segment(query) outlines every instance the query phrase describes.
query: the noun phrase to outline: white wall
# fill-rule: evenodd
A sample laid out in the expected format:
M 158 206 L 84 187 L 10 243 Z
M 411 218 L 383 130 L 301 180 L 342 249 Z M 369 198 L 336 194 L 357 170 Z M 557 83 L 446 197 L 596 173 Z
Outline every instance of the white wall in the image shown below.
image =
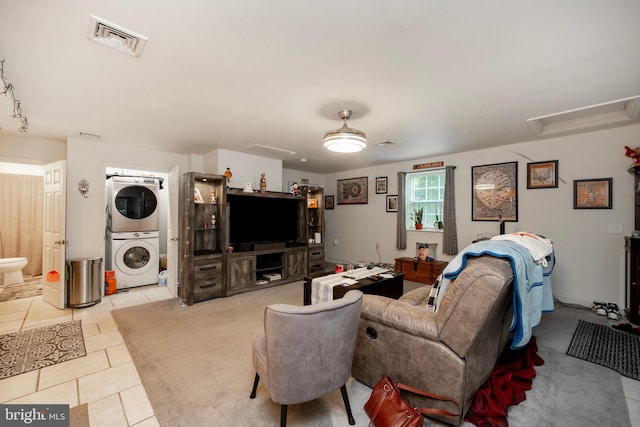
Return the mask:
M 204 171 L 210 173 L 223 175 L 227 167 L 231 169 L 232 175 L 230 182 L 230 187 L 240 189 L 244 188 L 244 182 L 251 182 L 253 190 L 259 190 L 259 186 L 261 173 L 265 173 L 267 187 L 267 191 L 281 191 L 282 185 L 282 161 L 278 159 L 272 159 L 239 152 L 221 149 L 217 149 L 212 152 L 208 153 L 204 156 Z
M 0 133 L 0 159 L 1 161 L 42 165 L 60 160 L 66 159 L 66 142 L 51 139 L 37 138 L 21 135 L 10 135 Z
M 300 185 L 307 185 L 307 184 L 302 184 L 303 180 L 307 180 L 308 181 L 308 185 L 312 186 L 324 187 L 325 177 L 324 175 L 313 173 L 289 169 L 283 169 L 282 189 L 278 191 L 289 192 L 289 182 L 296 182 Z
M 397 194 L 397 171 L 411 171 L 414 164 L 439 161 L 456 166 L 455 183 L 459 249 L 461 250 L 482 233 L 498 233 L 498 222 L 471 221 L 471 166 L 518 161 L 518 200 L 519 222 L 506 222 L 506 233 L 521 230 L 537 232 L 553 240 L 557 258 L 557 265 L 552 275 L 554 294 L 561 301 L 590 306 L 594 299 L 624 304 L 624 235 L 630 235 L 634 227 L 634 177 L 627 172 L 632 160 L 624 156 L 624 145 L 635 147 L 640 145 L 640 124 L 544 140 L 526 142 L 502 147 L 378 166 L 325 176 L 325 195 L 336 194 L 336 180 L 364 176 L 369 177 L 369 203 L 365 205 L 336 205 L 334 210 L 325 211 L 327 258 L 337 260 L 394 262 L 395 257 L 414 256 L 416 241 L 438 242 L 438 259 L 452 259 L 441 255 L 442 233 L 426 231 L 407 231 L 407 250 L 396 250 L 396 215 L 385 211 L 385 194 L 376 194 L 373 185 L 376 176 L 389 176 L 389 194 Z M 613 210 L 573 210 L 573 179 L 613 178 Z M 536 161 L 559 160 L 559 188 L 526 190 L 526 165 L 529 161 L 523 155 Z M 623 223 L 624 234 L 608 234 L 608 223 Z M 376 243 L 380 245 L 380 257 L 376 250 Z

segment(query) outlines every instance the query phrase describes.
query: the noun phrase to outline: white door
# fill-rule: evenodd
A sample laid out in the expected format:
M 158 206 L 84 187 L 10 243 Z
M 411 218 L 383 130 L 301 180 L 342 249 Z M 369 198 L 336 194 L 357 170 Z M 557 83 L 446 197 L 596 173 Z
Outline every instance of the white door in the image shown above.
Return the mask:
M 168 197 L 169 211 L 167 223 L 167 285 L 169 290 L 173 296 L 177 296 L 178 272 L 178 253 L 179 249 L 178 240 L 180 226 L 179 221 L 179 194 L 180 182 L 179 167 L 175 166 L 168 174 Z
M 57 162 L 45 165 L 44 178 L 44 223 L 43 228 L 44 232 L 43 241 L 43 284 L 42 297 L 44 301 L 60 309 L 64 309 L 66 305 L 65 255 L 66 193 L 66 161 L 62 160 Z

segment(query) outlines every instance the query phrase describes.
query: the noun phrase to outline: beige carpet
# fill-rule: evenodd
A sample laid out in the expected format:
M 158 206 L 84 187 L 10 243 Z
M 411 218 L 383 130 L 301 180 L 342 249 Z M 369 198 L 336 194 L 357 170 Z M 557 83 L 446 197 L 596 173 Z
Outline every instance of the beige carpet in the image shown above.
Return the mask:
M 302 281 L 281 286 L 199 303 L 187 308 L 175 299 L 115 310 L 113 314 L 140 375 L 160 425 L 164 427 L 187 426 L 278 426 L 281 408 L 271 401 L 265 388 L 261 384 L 255 399 L 249 399 L 255 373 L 251 361 L 251 343 L 262 331 L 264 306 L 276 302 L 302 305 Z M 540 367 L 526 401 L 509 410 L 509 424 L 521 427 L 544 425 L 548 421 L 556 425 L 604 425 L 629 426 L 629 420 L 619 375 L 603 367 L 578 360 L 564 354 L 576 322 L 561 320 L 572 329 L 567 333 L 555 334 L 556 330 L 564 331 L 555 324 L 552 315 L 544 314 L 549 321 L 544 329 L 545 336 L 537 336 L 540 353 L 547 363 Z M 348 425 L 341 394 L 337 391 L 318 400 L 289 407 L 288 425 L 320 427 Z M 362 409 L 372 390 L 352 379 L 347 386 L 357 426 L 367 426 L 370 421 Z M 441 425 L 425 420 L 425 425 Z M 556 345 L 562 346 L 561 352 L 554 349 Z

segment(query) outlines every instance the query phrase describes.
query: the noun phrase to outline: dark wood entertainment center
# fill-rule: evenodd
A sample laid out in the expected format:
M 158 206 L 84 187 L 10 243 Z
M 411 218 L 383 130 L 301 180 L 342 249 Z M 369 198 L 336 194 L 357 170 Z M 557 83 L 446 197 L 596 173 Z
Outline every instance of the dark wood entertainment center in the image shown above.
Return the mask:
M 303 186 L 298 194 L 279 192 L 247 192 L 237 189 L 225 189 L 225 176 L 193 172 L 188 172 L 183 175 L 183 194 L 180 200 L 180 212 L 182 236 L 179 243 L 183 263 L 180 267 L 179 296 L 188 305 L 208 299 L 229 296 L 262 288 L 275 286 L 303 279 L 306 274 L 324 271 L 324 204 L 323 189 L 319 187 Z

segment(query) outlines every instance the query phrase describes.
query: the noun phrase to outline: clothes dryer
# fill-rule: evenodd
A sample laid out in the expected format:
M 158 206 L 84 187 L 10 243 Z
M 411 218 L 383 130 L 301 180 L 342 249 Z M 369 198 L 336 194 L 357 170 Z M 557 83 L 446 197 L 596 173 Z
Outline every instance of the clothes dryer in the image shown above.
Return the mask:
M 159 178 L 114 176 L 108 179 L 108 195 L 109 199 L 107 213 L 107 229 L 113 233 L 128 232 L 155 231 L 159 229 L 158 197 L 160 186 Z
M 157 278 L 159 271 L 159 231 L 148 231 L 146 232 L 135 232 L 109 233 L 110 243 L 110 250 L 109 269 L 115 271 L 117 289 L 126 288 L 157 283 Z

